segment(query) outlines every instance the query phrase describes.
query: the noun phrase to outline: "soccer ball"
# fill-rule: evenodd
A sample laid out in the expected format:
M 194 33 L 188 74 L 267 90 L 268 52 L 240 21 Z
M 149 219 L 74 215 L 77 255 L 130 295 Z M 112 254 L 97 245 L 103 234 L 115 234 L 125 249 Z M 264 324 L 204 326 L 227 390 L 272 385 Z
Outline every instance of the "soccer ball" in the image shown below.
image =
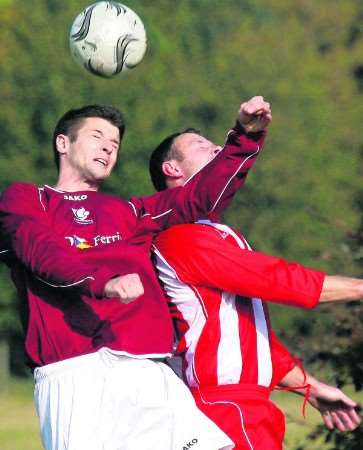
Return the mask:
M 111 77 L 122 72 L 132 69 L 141 62 L 145 53 L 147 44 L 145 29 L 142 21 L 135 12 L 123 4 L 112 1 L 100 1 L 87 7 L 75 18 L 70 31 L 70 48 L 75 60 L 93 74 L 105 77 Z

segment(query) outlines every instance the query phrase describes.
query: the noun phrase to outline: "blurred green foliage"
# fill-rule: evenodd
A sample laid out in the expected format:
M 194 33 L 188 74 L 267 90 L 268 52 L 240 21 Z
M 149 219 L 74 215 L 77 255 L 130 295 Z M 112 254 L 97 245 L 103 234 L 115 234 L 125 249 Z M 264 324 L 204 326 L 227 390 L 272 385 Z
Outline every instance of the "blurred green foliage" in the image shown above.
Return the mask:
M 361 245 L 351 246 L 352 237 L 359 231 L 362 210 L 361 177 L 363 146 L 362 121 L 363 113 L 363 3 L 359 0 L 300 0 L 293 2 L 286 0 L 197 0 L 124 0 L 143 19 L 148 35 L 148 49 L 144 60 L 134 71 L 110 80 L 100 79 L 88 73 L 72 60 L 68 47 L 68 32 L 74 17 L 91 2 L 82 0 L 38 0 L 30 2 L 15 0 L 0 0 L 0 136 L 1 140 L 0 191 L 14 180 L 26 180 L 41 184 L 54 184 L 56 175 L 52 160 L 51 137 L 56 120 L 68 109 L 90 103 L 110 103 L 120 108 L 126 116 L 127 128 L 118 169 L 107 184 L 106 190 L 124 196 L 150 194 L 152 189 L 147 172 L 149 153 L 165 135 L 188 126 L 195 126 L 216 142 L 223 142 L 226 131 L 233 123 L 239 104 L 253 95 L 263 95 L 272 105 L 274 117 L 265 149 L 246 186 L 238 195 L 226 216 L 228 223 L 244 231 L 255 248 L 302 262 L 333 273 L 359 274 Z M 275 307 L 272 319 L 295 347 L 307 355 L 306 337 L 319 331 L 330 315 L 331 327 L 327 339 L 334 339 L 333 328 L 341 309 L 315 315 L 313 320 L 306 321 L 307 314 Z M 18 331 L 15 295 L 5 272 L 0 270 L 0 337 Z M 320 339 L 314 334 L 313 353 L 319 354 Z

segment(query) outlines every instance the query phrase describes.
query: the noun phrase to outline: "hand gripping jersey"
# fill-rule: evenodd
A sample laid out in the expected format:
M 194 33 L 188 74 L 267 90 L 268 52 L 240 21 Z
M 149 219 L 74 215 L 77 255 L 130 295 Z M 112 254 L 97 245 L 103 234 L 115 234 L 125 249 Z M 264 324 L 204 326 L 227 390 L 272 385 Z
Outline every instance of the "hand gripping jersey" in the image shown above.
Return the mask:
M 167 294 L 179 337 L 178 351 L 183 355 L 183 371 L 185 380 L 192 390 L 199 407 L 233 439 L 237 449 L 277 450 L 281 448 L 284 431 L 283 414 L 268 400 L 270 391 L 296 364 L 296 360 L 277 339 L 270 326 L 267 305 L 261 299 L 308 308 L 314 307 L 317 303 L 321 292 L 324 274 L 284 260 L 252 251 L 243 236 L 225 225 L 204 221 L 204 223 L 176 226 L 160 234 L 155 242 L 156 265 L 165 290 Z
M 21 300 L 21 315 L 26 334 L 25 348 L 30 364 L 34 367 L 93 352 L 103 347 L 141 357 L 162 357 L 170 353 L 172 340 L 171 322 L 166 304 L 149 259 L 150 245 L 154 235 L 172 224 L 193 221 L 206 215 L 213 217 L 226 207 L 235 191 L 241 186 L 257 155 L 264 138 L 263 132 L 255 136 L 245 135 L 237 125 L 229 134 L 223 151 L 182 188 L 141 198 L 134 198 L 129 202 L 97 192 L 63 192 L 47 186 L 39 188 L 32 184 L 14 183 L 0 196 L 0 223 L 1 241 L 0 254 L 9 266 Z M 117 299 L 104 299 L 103 294 L 105 283 L 112 277 L 135 272 L 140 275 L 145 291 L 144 295 L 130 304 L 123 304 Z

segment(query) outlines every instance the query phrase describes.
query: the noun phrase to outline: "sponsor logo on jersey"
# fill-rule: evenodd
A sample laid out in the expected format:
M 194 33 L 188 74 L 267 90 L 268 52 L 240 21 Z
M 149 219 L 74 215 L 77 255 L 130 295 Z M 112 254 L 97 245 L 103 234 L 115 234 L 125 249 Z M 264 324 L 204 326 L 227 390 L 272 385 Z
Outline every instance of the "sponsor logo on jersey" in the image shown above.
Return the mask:
M 64 195 L 64 197 L 65 200 L 78 201 L 82 201 L 87 199 L 89 197 L 85 194 L 81 195 L 75 195 L 68 194 Z
M 94 223 L 92 219 L 88 219 L 90 212 L 85 209 L 84 207 L 79 207 L 81 208 L 72 208 L 72 211 L 74 215 L 75 221 L 80 224 L 84 224 L 85 225 Z
M 94 247 L 98 246 L 100 244 L 110 244 L 121 240 L 121 236 L 119 232 L 116 232 L 116 234 L 108 236 L 100 235 L 98 235 L 94 237 L 93 238 Z
M 198 443 L 198 439 L 196 438 L 193 439 L 183 446 L 182 450 L 187 450 L 191 448 L 197 443 Z
M 65 236 L 65 239 L 68 240 L 71 245 L 76 247 L 82 250 L 87 248 L 96 247 L 100 245 L 108 245 L 118 241 L 123 240 L 119 232 L 114 233 L 116 234 L 110 235 L 98 235 L 94 236 L 90 241 L 75 235 L 71 236 Z
M 87 241 L 86 239 L 78 237 L 79 236 L 74 235 L 72 236 L 65 236 L 65 240 L 66 239 L 70 242 L 71 246 L 74 246 L 82 250 L 92 247 Z

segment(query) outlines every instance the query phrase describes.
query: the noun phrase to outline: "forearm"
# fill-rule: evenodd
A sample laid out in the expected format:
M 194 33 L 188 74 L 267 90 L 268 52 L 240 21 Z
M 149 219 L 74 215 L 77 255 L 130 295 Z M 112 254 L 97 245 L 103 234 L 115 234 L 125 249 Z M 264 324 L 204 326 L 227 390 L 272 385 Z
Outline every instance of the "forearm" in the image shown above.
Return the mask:
M 346 396 L 341 390 L 334 386 L 323 383 L 312 376 L 308 373 L 304 375 L 298 367 L 296 367 L 288 373 L 282 381 L 282 385 L 291 389 L 295 393 L 303 395 L 308 394 L 307 400 L 309 401 L 310 405 L 319 411 L 327 428 L 331 430 L 335 428 L 342 431 L 354 430 L 360 424 L 361 420 L 355 409 L 357 405 L 355 401 Z M 301 389 L 294 389 L 294 385 L 305 381 L 306 388 Z
M 49 286 L 66 289 L 69 288 L 77 288 L 81 293 L 92 296 L 103 297 L 104 283 L 113 277 L 121 273 L 106 266 L 92 263 L 88 260 L 78 251 L 68 246 L 55 233 L 44 226 L 31 220 L 24 220 L 22 224 L 18 229 L 11 237 L 11 247 L 17 258 L 38 280 Z
M 290 389 L 297 394 L 301 395 L 305 395 L 309 389 L 310 394 L 315 396 L 319 389 L 319 384 L 320 382 L 309 373 L 301 368 L 298 364 L 291 371 L 286 374 L 284 378 L 280 381 L 279 385 Z
M 2 193 L 0 200 L 0 231 L 2 238 L 2 252 L 14 255 L 21 264 L 39 280 L 50 286 L 62 288 L 77 288 L 83 293 L 89 295 L 102 296 L 105 282 L 114 276 L 119 274 L 82 259 L 79 251 L 69 246 L 63 236 L 58 235 L 51 223 L 40 201 L 37 188 L 33 185 L 15 184 Z
M 341 276 L 326 276 L 324 280 L 321 295 L 318 303 L 341 301 L 358 300 L 363 299 L 363 279 L 352 278 Z

